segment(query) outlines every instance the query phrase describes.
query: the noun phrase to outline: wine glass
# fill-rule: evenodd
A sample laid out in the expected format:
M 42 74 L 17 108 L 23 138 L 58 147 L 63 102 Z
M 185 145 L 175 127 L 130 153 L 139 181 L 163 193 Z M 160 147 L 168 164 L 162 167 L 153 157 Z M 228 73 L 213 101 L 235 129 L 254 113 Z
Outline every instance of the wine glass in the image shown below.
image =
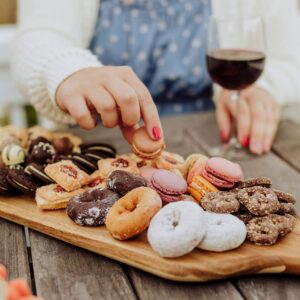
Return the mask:
M 243 18 L 238 16 L 232 16 L 224 18 L 212 17 L 210 19 L 208 30 L 207 52 L 206 59 L 208 72 L 213 82 L 230 91 L 230 99 L 233 103 L 233 105 L 237 105 L 240 98 L 240 92 L 254 83 L 259 78 L 263 71 L 265 63 L 265 36 L 263 22 L 260 17 Z M 231 137 L 228 143 L 209 149 L 210 156 L 221 156 L 229 159 L 240 160 L 249 157 L 248 150 L 242 147 L 237 138 L 236 133 L 236 124 L 232 124 L 232 128 Z

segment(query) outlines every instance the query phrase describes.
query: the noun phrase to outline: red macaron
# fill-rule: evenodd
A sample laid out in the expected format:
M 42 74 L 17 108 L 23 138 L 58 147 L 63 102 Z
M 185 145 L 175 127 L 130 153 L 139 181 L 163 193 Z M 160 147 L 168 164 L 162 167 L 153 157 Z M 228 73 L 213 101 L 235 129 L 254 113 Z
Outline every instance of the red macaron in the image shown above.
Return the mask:
M 202 176 L 214 185 L 218 187 L 227 189 L 232 188 L 235 184 L 243 179 L 243 173 L 241 167 L 237 164 L 223 158 L 219 157 L 214 157 L 207 160 L 207 161 L 202 171 Z

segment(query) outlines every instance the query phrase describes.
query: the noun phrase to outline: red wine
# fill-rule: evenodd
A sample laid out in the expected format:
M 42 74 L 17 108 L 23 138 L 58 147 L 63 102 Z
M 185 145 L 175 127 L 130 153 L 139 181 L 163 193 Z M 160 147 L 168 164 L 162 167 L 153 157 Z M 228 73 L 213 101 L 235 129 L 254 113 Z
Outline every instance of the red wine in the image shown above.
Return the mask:
M 232 90 L 240 90 L 245 88 L 251 85 L 258 79 L 262 72 L 264 67 L 265 60 L 265 56 L 262 52 L 243 49 L 221 49 L 210 51 L 207 55 L 207 63 L 208 71 L 211 77 L 214 82 L 219 84 L 224 88 Z

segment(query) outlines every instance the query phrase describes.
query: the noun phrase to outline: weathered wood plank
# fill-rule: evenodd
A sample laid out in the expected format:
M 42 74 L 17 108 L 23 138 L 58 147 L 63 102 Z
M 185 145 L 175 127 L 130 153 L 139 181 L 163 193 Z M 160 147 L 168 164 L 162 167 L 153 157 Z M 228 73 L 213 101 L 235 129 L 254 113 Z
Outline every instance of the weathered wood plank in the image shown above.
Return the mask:
M 49 237 L 34 231 L 30 231 L 30 237 L 32 252 L 32 257 L 36 286 L 37 294 L 48 300 L 82 299 L 86 300 L 101 299 L 136 299 L 135 295 L 132 289 L 127 277 L 120 264 L 108 259 Z
M 24 227 L 5 220 L 0 217 L 0 235 L 1 239 L 0 246 L 0 263 L 5 265 L 8 270 L 10 279 L 21 278 L 19 277 L 26 279 L 30 286 L 31 285 L 30 272 L 27 250 L 24 231 Z
M 190 283 L 174 282 L 158 278 L 152 275 L 130 267 L 129 273 L 136 290 L 138 297 L 143 300 L 162 299 L 180 300 L 185 299 L 211 300 L 212 299 L 216 300 L 220 299 L 221 300 L 225 299 L 238 300 L 243 299 L 234 286 L 228 281 L 224 281 L 200 283 Z
M 282 122 L 279 127 L 278 133 L 273 148 L 276 154 L 279 156 L 299 171 L 300 171 L 300 124 L 289 120 Z

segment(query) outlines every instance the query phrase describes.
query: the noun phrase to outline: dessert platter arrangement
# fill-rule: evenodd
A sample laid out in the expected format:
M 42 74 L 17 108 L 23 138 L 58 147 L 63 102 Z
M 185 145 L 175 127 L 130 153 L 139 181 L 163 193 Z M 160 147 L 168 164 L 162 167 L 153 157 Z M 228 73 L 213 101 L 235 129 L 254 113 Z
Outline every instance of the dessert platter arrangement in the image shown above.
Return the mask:
M 0 128 L 0 216 L 74 244 L 166 278 L 185 281 L 201 281 L 257 272 L 281 272 L 300 273 L 300 256 L 295 255 L 300 244 L 299 236 L 300 230 L 294 207 L 296 200 L 292 194 L 273 188 L 271 179 L 265 177 L 245 178 L 240 165 L 220 157 L 208 157 L 199 153 L 190 154 L 186 159 L 178 154 L 165 151 L 165 140 L 154 141 L 149 138 L 144 127 L 135 132 L 132 145 L 132 153 L 117 155 L 115 147 L 101 142 L 84 143 L 81 138 L 70 133 L 53 132 L 38 126 L 27 129 L 7 126 Z

